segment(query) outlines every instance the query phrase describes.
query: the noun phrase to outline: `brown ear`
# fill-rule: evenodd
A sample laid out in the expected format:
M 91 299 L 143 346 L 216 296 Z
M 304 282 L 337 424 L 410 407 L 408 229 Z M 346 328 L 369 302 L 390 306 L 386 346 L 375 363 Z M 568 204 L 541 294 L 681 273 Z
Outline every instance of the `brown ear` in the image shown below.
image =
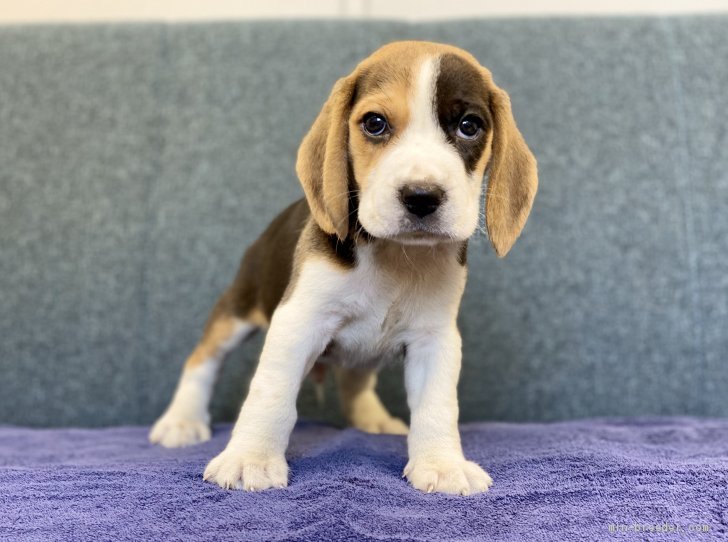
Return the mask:
M 298 152 L 296 170 L 314 219 L 322 230 L 330 234 L 335 234 L 342 240 L 347 237 L 349 226 L 348 222 L 349 208 L 348 177 L 348 117 L 356 80 L 352 75 L 338 80 L 329 97 L 310 130 L 303 140 Z
M 493 134 L 492 153 L 488 167 L 489 175 L 486 197 L 486 224 L 489 237 L 498 256 L 502 257 L 506 255 L 520 234 L 529 215 L 538 185 L 537 166 L 535 158 L 526 144 L 512 114 L 509 96 L 492 82 L 491 74 L 486 72 L 486 79 L 489 83 L 490 91 L 490 107 L 493 119 Z

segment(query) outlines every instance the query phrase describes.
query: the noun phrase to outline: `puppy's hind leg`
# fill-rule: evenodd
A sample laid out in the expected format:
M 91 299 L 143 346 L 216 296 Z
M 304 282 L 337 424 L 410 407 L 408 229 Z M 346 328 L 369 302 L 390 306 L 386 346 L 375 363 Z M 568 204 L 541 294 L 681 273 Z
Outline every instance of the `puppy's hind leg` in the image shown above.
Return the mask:
M 375 390 L 377 380 L 376 371 L 346 368 L 336 365 L 335 372 L 338 390 L 344 416 L 353 427 L 365 432 L 391 434 L 406 435 L 408 431 L 407 425 L 400 419 L 392 416 L 383 405 Z
M 192 445 L 209 440 L 211 436 L 209 410 L 209 405 L 216 378 L 226 355 L 240 342 L 254 333 L 261 324 L 256 318 L 241 319 L 223 308 L 225 305 L 223 297 L 214 309 L 208 321 L 202 338 L 187 360 L 170 405 L 152 428 L 148 438 L 152 443 L 171 448 Z

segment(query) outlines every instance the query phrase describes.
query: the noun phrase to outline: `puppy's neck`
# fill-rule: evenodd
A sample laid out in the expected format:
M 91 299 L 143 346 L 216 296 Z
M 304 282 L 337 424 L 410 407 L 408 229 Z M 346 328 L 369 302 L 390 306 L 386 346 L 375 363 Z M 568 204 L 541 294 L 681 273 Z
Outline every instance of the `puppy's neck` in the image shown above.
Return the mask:
M 431 273 L 433 269 L 446 267 L 455 262 L 461 265 L 461 255 L 464 251 L 464 242 L 444 242 L 431 245 L 416 245 L 400 243 L 392 240 L 377 238 L 370 238 L 365 242 L 358 242 L 356 249 L 360 259 L 368 261 L 380 269 L 398 273 L 405 272 L 409 274 L 417 275 Z

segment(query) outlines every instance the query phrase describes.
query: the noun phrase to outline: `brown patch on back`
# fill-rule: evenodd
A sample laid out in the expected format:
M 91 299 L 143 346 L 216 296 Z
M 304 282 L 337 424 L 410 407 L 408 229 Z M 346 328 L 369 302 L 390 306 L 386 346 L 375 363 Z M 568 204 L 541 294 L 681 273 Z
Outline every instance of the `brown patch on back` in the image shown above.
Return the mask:
M 294 290 L 301 268 L 306 260 L 313 257 L 321 258 L 345 270 L 349 270 L 355 267 L 357 262 L 356 253 L 356 247 L 358 243 L 368 243 L 366 236 L 360 236 L 348 237 L 342 241 L 336 235 L 325 233 L 312 217 L 306 224 L 300 236 L 295 252 L 293 267 L 289 283 L 280 301 L 281 304 L 288 299 Z
M 301 199 L 291 205 L 275 218 L 254 244 L 249 247 L 242 260 L 239 270 L 233 283 L 220 301 L 221 311 L 230 313 L 240 318 L 247 318 L 252 315 L 259 320 L 269 321 L 289 283 L 292 274 L 295 249 L 302 231 L 310 219 L 310 212 L 305 199 Z
M 313 255 L 322 256 L 333 263 L 347 269 L 352 268 L 356 263 L 355 238 L 348 238 L 342 241 L 335 235 L 324 232 L 312 218 L 306 199 L 300 199 L 291 205 L 275 218 L 254 244 L 246 251 L 234 281 L 218 302 L 210 317 L 210 324 L 227 315 L 231 315 L 260 327 L 267 327 L 275 310 L 284 298 L 287 291 L 291 290 L 303 261 Z

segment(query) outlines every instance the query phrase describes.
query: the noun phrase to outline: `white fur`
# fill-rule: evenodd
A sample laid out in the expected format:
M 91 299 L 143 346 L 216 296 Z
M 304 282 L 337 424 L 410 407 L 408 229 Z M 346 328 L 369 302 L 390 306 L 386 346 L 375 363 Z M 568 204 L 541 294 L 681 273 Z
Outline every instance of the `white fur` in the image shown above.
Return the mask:
M 255 329 L 254 325 L 240 320 L 236 323 L 230 338 L 222 343 L 215 354 L 198 365 L 184 369 L 170 405 L 153 427 L 149 436 L 150 441 L 170 448 L 192 445 L 209 440 L 211 436 L 210 427 L 209 405 L 216 378 L 225 355 Z
M 274 313 L 258 367 L 229 444 L 207 467 L 203 477 L 223 487 L 256 490 L 285 486 L 287 482 L 286 448 L 296 417 L 296 399 L 302 379 L 329 343 L 333 342 L 333 356 L 347 366 L 374 368 L 383 359 L 407 345 L 406 376 L 412 419 L 409 440 L 410 459 L 407 474 L 415 488 L 453 493 L 468 493 L 486 490 L 491 480 L 483 470 L 464 459 L 458 435 L 456 386 L 460 365 L 460 340 L 455 321 L 467 274 L 456 258 L 457 246 L 449 244 L 432 247 L 404 247 L 393 243 L 383 249 L 364 244 L 357 252 L 358 264 L 353 270 L 345 270 L 326 260 L 309 258 L 304 264 L 289 298 Z
M 287 466 L 285 452 L 290 434 L 296 419 L 296 400 L 302 379 L 322 352 L 345 317 L 345 309 L 333 299 L 335 294 L 344 290 L 348 274 L 320 260 L 312 260 L 304 265 L 292 297 L 278 307 L 273 315 L 258 367 L 250 385 L 250 389 L 226 449 L 209 463 L 204 473 L 204 478 L 228 489 L 244 489 L 252 491 L 287 485 Z
M 359 219 L 366 230 L 377 238 L 395 238 L 403 233 L 415 231 L 407 220 L 407 212 L 399 200 L 399 191 L 405 184 L 418 183 L 437 185 L 445 191 L 445 198 L 436 215 L 437 219 L 428 232 L 451 240 L 465 240 L 473 234 L 478 223 L 482 175 L 468 174 L 460 155 L 448 141 L 438 122 L 434 99 L 439 66 L 438 57 L 428 57 L 420 64 L 412 94 L 409 98 L 410 121 L 403 134 L 395 141 L 390 144 L 364 184 L 368 188 L 362 192 L 359 210 Z
M 422 336 L 420 340 L 412 343 L 405 368 L 405 381 L 411 413 L 411 428 L 408 440 L 409 461 L 403 473 L 414 487 L 428 493 L 433 491 L 465 495 L 486 491 L 492 483 L 491 477 L 476 464 L 466 460 L 463 454 L 457 425 L 458 417 L 457 385 L 461 361 L 461 339 L 454 320 L 451 325 L 436 334 Z

